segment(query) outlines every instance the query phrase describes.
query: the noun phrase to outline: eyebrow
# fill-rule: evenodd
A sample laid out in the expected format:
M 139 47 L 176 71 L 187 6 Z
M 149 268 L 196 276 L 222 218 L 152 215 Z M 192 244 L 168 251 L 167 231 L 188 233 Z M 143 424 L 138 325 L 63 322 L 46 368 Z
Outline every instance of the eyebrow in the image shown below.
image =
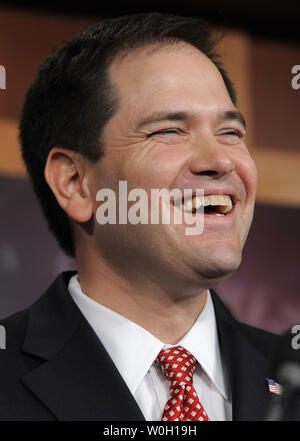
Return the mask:
M 137 130 L 143 127 L 152 123 L 163 121 L 186 121 L 194 117 L 194 114 L 183 111 L 164 111 L 160 112 L 156 112 L 139 122 L 137 126 Z M 242 125 L 245 130 L 246 128 L 246 122 L 244 117 L 242 113 L 236 110 L 227 110 L 229 111 L 220 112 L 218 115 L 218 120 L 223 121 L 229 121 L 236 120 Z
M 223 112 L 218 116 L 221 121 L 224 121 L 237 120 L 243 127 L 246 131 L 246 121 L 243 115 L 240 111 L 234 110 L 232 110 Z

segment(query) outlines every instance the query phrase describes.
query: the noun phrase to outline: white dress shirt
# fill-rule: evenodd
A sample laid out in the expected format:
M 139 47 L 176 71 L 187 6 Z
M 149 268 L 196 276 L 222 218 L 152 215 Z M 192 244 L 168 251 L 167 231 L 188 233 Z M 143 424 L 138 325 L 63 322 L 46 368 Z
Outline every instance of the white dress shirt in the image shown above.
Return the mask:
M 69 281 L 68 289 L 73 299 L 100 340 L 126 383 L 147 421 L 160 421 L 166 403 L 170 396 L 169 384 L 159 365 L 154 362 L 161 349 L 181 345 L 195 357 L 198 363 L 193 378 L 193 383 L 203 407 L 211 420 L 232 420 L 232 408 L 221 359 L 220 354 L 214 309 L 209 290 L 205 306 L 193 326 L 177 345 L 165 344 L 139 325 L 93 300 L 82 292 L 77 273 Z

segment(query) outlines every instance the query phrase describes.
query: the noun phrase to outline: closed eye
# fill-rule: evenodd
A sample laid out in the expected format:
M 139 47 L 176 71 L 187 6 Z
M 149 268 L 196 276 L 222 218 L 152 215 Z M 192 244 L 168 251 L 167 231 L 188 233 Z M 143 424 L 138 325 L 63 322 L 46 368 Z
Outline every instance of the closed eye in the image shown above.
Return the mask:
M 245 136 L 245 131 L 243 131 L 236 129 L 229 129 L 222 131 L 217 134 L 220 140 L 221 141 L 227 144 L 237 144 L 241 142 Z
M 244 136 L 244 133 L 240 132 L 242 131 L 231 129 L 233 130 L 229 130 L 224 132 L 219 133 L 219 135 L 235 135 L 241 138 Z
M 155 135 L 162 134 L 179 134 L 179 131 L 176 129 L 165 129 L 157 131 L 156 131 L 147 135 L 147 139 L 148 138 Z

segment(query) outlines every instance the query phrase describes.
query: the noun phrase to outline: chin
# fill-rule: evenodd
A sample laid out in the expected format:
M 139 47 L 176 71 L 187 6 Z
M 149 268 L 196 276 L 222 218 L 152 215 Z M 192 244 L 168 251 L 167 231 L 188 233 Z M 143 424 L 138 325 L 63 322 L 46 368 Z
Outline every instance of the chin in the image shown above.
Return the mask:
M 196 266 L 196 270 L 202 281 L 204 278 L 207 282 L 207 288 L 212 287 L 231 276 L 233 272 L 237 270 L 241 263 L 242 257 L 241 253 L 235 253 L 229 253 L 225 256 L 219 256 L 213 255 L 207 256 L 207 258 L 197 262 Z
M 232 275 L 235 270 L 235 269 L 228 270 L 216 268 L 214 269 L 205 270 L 200 269 L 199 274 L 200 274 L 202 279 L 203 279 L 204 277 L 207 282 L 207 287 L 213 287 L 215 286 Z

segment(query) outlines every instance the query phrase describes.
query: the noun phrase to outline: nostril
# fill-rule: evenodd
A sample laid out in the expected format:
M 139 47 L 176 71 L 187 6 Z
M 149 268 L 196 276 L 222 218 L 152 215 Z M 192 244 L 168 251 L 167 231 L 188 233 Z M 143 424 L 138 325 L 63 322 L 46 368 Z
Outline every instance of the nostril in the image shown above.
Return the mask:
M 201 172 L 197 173 L 197 175 L 212 176 L 217 176 L 218 174 L 218 172 L 213 170 L 208 170 Z

